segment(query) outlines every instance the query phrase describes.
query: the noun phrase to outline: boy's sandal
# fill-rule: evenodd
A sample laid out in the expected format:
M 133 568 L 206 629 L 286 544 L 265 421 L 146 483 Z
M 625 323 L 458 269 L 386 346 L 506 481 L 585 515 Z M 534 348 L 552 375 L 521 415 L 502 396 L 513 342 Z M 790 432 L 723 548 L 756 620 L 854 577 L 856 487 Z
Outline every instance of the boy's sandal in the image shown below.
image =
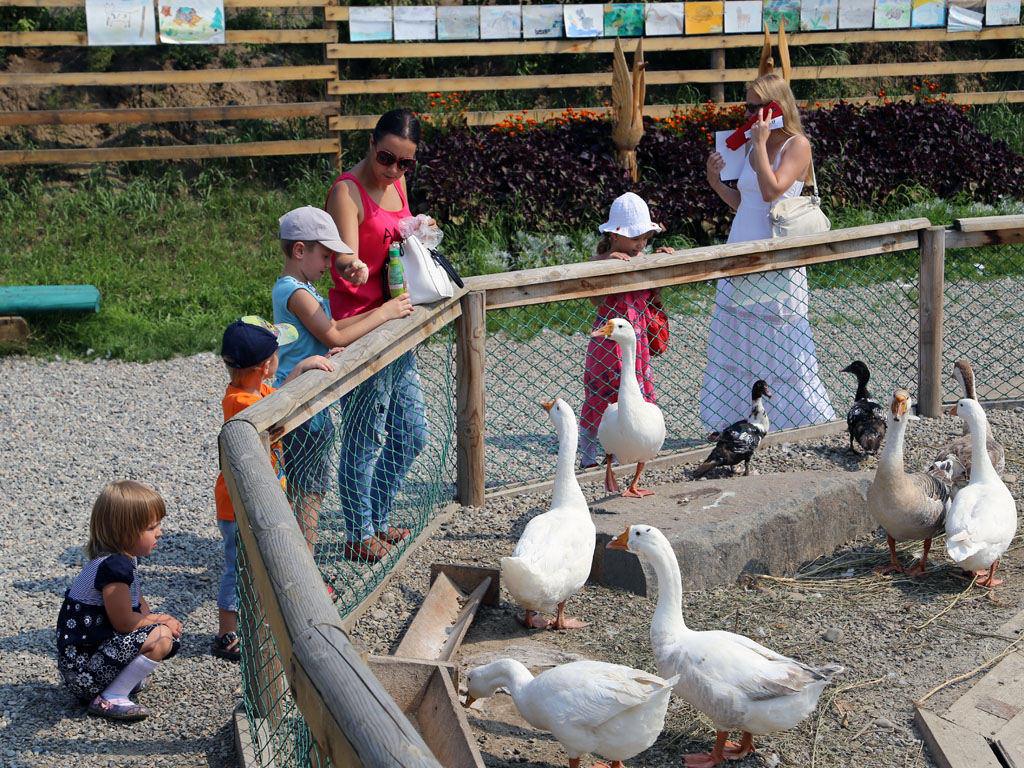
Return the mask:
M 398 528 L 389 526 L 385 531 L 376 533 L 376 537 L 388 544 L 397 544 L 411 535 L 410 529 Z
M 112 702 L 99 695 L 93 699 L 88 708 L 89 713 L 110 719 L 128 721 L 142 720 L 148 717 L 149 713 L 148 709 L 125 699 L 126 703 Z
M 374 563 L 378 562 L 388 555 L 389 549 L 388 545 L 373 535 L 364 541 L 347 541 L 344 546 L 343 552 L 345 557 L 352 560 Z
M 145 691 L 151 687 L 152 683 L 151 675 L 147 675 L 134 686 L 130 691 L 130 695 L 134 695 Z
M 215 656 L 233 661 L 240 661 L 240 655 L 239 638 L 235 632 L 228 632 L 223 635 L 214 638 L 211 648 L 211 654 Z

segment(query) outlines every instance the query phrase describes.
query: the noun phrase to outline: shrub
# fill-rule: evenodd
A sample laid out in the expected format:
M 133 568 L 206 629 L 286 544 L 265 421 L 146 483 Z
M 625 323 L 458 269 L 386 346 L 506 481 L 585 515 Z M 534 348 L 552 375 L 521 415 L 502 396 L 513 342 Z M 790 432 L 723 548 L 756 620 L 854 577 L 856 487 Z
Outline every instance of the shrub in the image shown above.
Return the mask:
M 640 178 L 635 184 L 614 163 L 609 121 L 597 113 L 569 111 L 542 124 L 517 114 L 489 129 L 436 134 L 421 146 L 419 171 L 412 181 L 414 198 L 425 202 L 419 206 L 454 226 L 485 223 L 498 210 L 513 213 L 526 231 L 545 233 L 597 228 L 614 197 L 632 190 L 649 202 L 654 218 L 666 224 L 669 232 L 703 241 L 727 233 L 731 212 L 706 183 L 705 166 L 715 131 L 731 129 L 741 121 L 740 108 L 707 105 L 682 111 L 662 121 L 646 120 L 646 132 L 637 150 Z M 932 100 L 859 106 L 844 103 L 803 113 L 804 126 L 814 148 L 819 186 L 827 207 L 884 205 L 901 190 L 914 185 L 945 199 L 961 194 L 979 202 L 994 203 L 1003 197 L 1024 198 L 1024 160 L 1005 144 L 979 132 L 962 106 Z

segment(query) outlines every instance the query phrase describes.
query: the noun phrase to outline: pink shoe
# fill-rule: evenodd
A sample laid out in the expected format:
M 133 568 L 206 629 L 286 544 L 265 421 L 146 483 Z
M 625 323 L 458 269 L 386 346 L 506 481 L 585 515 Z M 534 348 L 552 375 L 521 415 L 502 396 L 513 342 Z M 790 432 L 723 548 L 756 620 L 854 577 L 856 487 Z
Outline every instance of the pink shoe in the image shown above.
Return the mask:
M 149 710 L 128 700 L 126 704 L 110 702 L 98 694 L 88 706 L 88 713 L 111 719 L 129 721 L 141 720 L 149 717 Z

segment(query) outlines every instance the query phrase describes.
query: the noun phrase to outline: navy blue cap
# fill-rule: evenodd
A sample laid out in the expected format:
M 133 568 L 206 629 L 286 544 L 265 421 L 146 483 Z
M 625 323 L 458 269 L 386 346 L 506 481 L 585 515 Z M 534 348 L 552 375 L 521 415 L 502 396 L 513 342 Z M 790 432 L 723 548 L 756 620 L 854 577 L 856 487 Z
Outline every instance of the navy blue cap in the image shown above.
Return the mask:
M 244 369 L 258 365 L 269 359 L 279 347 L 293 342 L 298 336 L 295 327 L 287 324 L 272 325 L 258 316 L 246 316 L 229 325 L 223 334 L 221 356 L 225 363 L 231 368 Z

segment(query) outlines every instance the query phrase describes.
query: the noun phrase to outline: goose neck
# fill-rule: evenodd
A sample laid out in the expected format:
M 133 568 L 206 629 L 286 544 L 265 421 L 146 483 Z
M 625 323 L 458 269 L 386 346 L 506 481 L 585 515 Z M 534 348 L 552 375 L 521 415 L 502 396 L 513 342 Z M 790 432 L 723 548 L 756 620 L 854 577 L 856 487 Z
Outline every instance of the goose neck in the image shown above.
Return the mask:
M 682 613 L 682 591 L 680 570 L 674 553 L 669 545 L 666 551 L 659 549 L 649 561 L 655 570 L 658 590 L 657 603 L 651 626 L 652 635 L 666 633 L 670 634 L 688 631 Z
M 901 475 L 904 470 L 904 444 L 907 421 L 905 417 L 899 421 L 889 420 L 885 442 L 882 452 L 879 458 L 879 470 Z
M 573 502 L 587 504 L 574 470 L 578 444 L 578 437 L 576 425 L 568 425 L 563 429 L 559 430 L 559 446 L 552 491 L 552 506 L 554 507 Z
M 989 455 L 987 443 L 988 429 L 987 419 L 982 415 L 984 425 L 976 423 L 969 423 L 971 443 L 971 480 L 980 479 L 984 481 L 990 481 L 994 479 L 999 479 Z

